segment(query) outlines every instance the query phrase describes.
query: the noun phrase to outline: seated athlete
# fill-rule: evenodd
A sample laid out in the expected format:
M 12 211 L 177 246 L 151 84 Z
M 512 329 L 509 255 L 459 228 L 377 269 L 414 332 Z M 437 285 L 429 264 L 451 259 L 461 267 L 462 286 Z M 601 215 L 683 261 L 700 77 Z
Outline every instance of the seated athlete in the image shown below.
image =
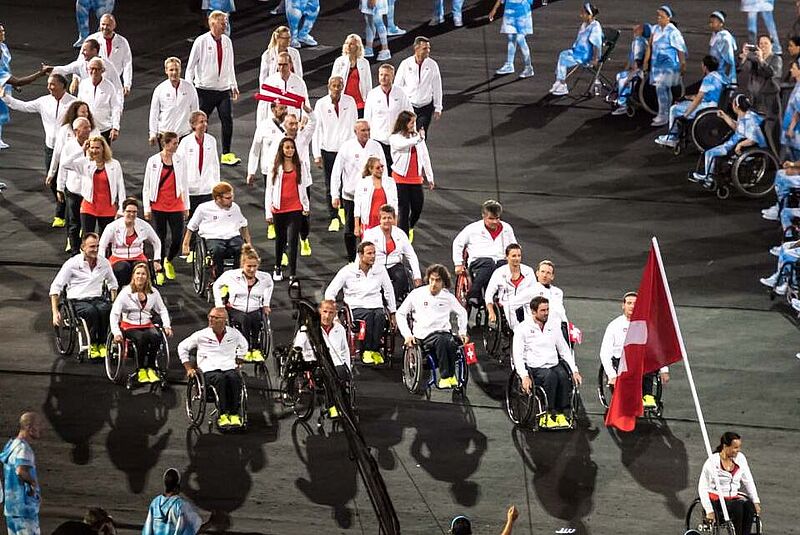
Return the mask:
M 442 264 L 435 264 L 428 267 L 426 274 L 427 285 L 414 289 L 399 308 L 397 314 L 397 324 L 407 346 L 421 344 L 423 351 L 429 351 L 434 354 L 439 372 L 438 388 L 451 388 L 458 385 L 458 380 L 455 374 L 455 364 L 458 345 L 468 342 L 467 329 L 467 312 L 449 290 L 451 279 L 447 270 Z M 451 331 L 451 323 L 450 318 L 453 313 L 457 318 L 459 340 L 454 337 Z M 409 325 L 409 319 L 413 313 L 413 325 Z
M 634 81 L 642 79 L 642 66 L 649 43 L 648 43 L 651 33 L 651 27 L 647 22 L 633 27 L 633 37 L 630 48 L 628 59 L 624 69 L 616 74 L 617 92 L 617 98 L 615 103 L 618 107 L 611 113 L 614 115 L 623 115 L 627 113 L 627 99 L 630 97 Z
M 155 231 L 145 220 L 138 218 L 139 210 L 139 204 L 135 198 L 127 198 L 122 204 L 123 217 L 117 219 L 105 227 L 100 239 L 99 248 L 100 254 L 105 256 L 108 248 L 111 247 L 111 253 L 108 258 L 111 264 L 119 285 L 124 286 L 130 282 L 133 268 L 136 264 L 142 262 L 147 263 L 148 259 L 144 251 L 144 242 L 149 242 L 153 249 L 154 269 L 161 272 L 161 265 L 156 259 L 161 259 L 161 241 Z
M 492 275 L 486 288 L 485 299 L 489 322 L 495 325 L 497 318 L 494 302 L 495 295 L 498 299 L 498 303 L 504 310 L 508 325 L 512 329 L 528 315 L 525 310 L 532 297 L 531 292 L 538 285 L 534 270 L 529 266 L 522 264 L 522 247 L 515 243 L 506 247 L 506 264 L 497 268 Z
M 579 28 L 577 36 L 571 48 L 560 52 L 557 62 L 556 73 L 556 79 L 549 92 L 556 96 L 563 96 L 569 94 L 569 89 L 566 83 L 567 71 L 572 67 L 579 64 L 590 64 L 596 67 L 601 59 L 603 44 L 603 30 L 596 18 L 599 12 L 598 8 L 589 2 L 585 2 L 581 8 L 580 16 L 582 23 Z

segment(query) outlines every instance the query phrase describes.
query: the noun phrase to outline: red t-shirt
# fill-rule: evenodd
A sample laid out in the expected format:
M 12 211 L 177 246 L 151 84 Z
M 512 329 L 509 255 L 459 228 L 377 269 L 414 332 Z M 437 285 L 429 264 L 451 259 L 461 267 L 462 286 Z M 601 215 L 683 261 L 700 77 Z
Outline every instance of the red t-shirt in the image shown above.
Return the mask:
M 357 109 L 362 109 L 366 106 L 360 92 L 360 78 L 357 67 L 351 67 L 347 78 L 344 93 L 352 97 L 356 101 Z
M 418 171 L 418 154 L 416 148 L 412 146 L 410 154 L 410 159 L 408 169 L 405 176 L 403 176 L 392 170 L 392 176 L 397 184 L 407 184 L 418 185 L 423 183 L 423 178 Z
M 396 248 L 396 245 L 394 241 L 390 236 L 386 241 L 386 254 L 388 255 L 392 253 Z
M 195 134 L 195 139 L 198 145 L 198 169 L 199 173 L 202 173 L 203 167 L 204 149 L 203 151 L 204 138 L 202 137 L 198 138 Z
M 372 198 L 368 220 L 365 229 L 373 228 L 380 224 L 380 207 L 388 203 L 384 189 L 382 187 L 374 190 Z
M 88 202 L 85 198 L 82 202 L 80 212 L 92 215 L 96 217 L 114 217 L 117 212 L 117 206 L 111 202 L 111 196 L 110 187 L 106 170 L 104 169 L 94 171 L 93 180 L 93 202 Z
M 221 76 L 221 71 L 223 54 L 222 40 L 220 36 L 219 40 L 215 38 L 216 44 L 216 50 L 218 69 L 218 76 Z
M 185 208 L 182 198 L 176 196 L 176 184 L 175 179 L 174 166 L 163 164 L 161 175 L 159 181 L 159 187 L 156 201 L 151 203 L 151 209 L 161 212 L 183 212 Z
M 514 285 L 515 288 L 519 288 L 518 287 L 522 282 L 524 279 L 524 277 L 521 273 L 519 277 L 519 278 L 515 280 L 512 278 L 510 282 Z
M 299 186 L 297 179 L 297 170 L 291 171 L 284 171 L 282 179 L 280 203 L 281 207 L 278 209 L 273 208 L 273 213 L 285 213 L 299 211 L 303 210 L 299 195 Z
M 112 51 L 112 45 L 113 37 L 111 38 L 104 38 L 105 40 L 107 56 L 109 59 Z
M 486 228 L 493 240 L 497 239 L 497 238 L 502 232 L 503 226 L 502 228 L 502 223 L 498 222 L 496 229 L 494 231 L 490 229 L 487 226 Z

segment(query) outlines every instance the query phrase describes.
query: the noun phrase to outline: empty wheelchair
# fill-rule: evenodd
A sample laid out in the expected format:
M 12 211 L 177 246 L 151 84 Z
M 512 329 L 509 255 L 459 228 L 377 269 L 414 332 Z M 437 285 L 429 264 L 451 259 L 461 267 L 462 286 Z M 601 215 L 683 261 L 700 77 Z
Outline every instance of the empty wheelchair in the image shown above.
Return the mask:
M 616 29 L 604 27 L 603 49 L 597 65 L 595 66 L 590 63 L 577 64 L 568 71 L 565 81 L 572 96 L 580 84 L 582 74 L 587 73 L 588 82 L 584 90 L 580 95 L 585 98 L 605 96 L 607 101 L 610 94 L 616 93 L 616 83 L 603 74 L 603 68 L 610 58 L 615 48 L 621 32 Z
M 685 526 L 687 530 L 692 530 L 701 535 L 742 535 L 737 534 L 732 522 L 725 522 L 715 518 L 715 521 L 709 521 L 706 516 L 699 497 L 694 499 L 687 512 L 685 519 Z M 752 535 L 762 535 L 762 523 L 759 515 L 755 515 L 753 519 L 753 524 L 751 530 Z
M 80 362 L 87 358 L 91 343 L 90 332 L 86 320 L 78 316 L 71 300 L 67 298 L 67 292 L 65 288 L 59 296 L 58 310 L 60 318 L 59 324 L 54 327 L 54 332 L 57 349 L 60 355 L 65 357 L 73 355 Z
M 107 356 L 105 360 L 105 371 L 109 380 L 116 384 L 123 384 L 129 390 L 138 385 L 137 376 L 137 371 L 140 367 L 140 353 L 137 344 L 123 334 L 123 342 L 115 342 L 113 333 L 109 332 L 106 344 Z M 150 383 L 152 389 L 165 387 L 167 383 L 167 374 L 169 367 L 170 356 L 168 339 L 161 325 L 156 325 L 159 334 L 160 342 L 156 352 L 156 371 L 160 380 L 156 383 Z
M 195 240 L 193 262 L 192 261 L 193 288 L 198 296 L 204 296 L 210 303 L 213 299 L 212 285 L 218 275 L 215 273 L 215 269 L 212 257 L 208 250 L 206 240 L 202 238 L 198 235 Z M 233 257 L 229 257 L 224 260 L 225 270 L 231 269 L 235 263 Z
M 530 393 L 526 393 L 522 388 L 522 381 L 516 370 L 512 369 L 506 385 L 505 398 L 505 404 L 506 412 L 510 420 L 519 427 L 536 431 L 540 429 L 546 429 L 543 424 L 548 412 L 548 397 L 543 387 L 534 381 Z M 570 413 L 567 419 L 569 427 L 554 428 L 551 430 L 563 430 L 574 429 L 577 423 L 578 409 L 580 402 L 580 395 L 578 386 L 573 379 L 568 364 L 561 359 L 557 365 L 565 367 L 570 379 L 571 388 L 569 396 L 570 402 Z
M 438 383 L 439 375 L 436 359 L 432 352 L 423 349 L 420 340 L 413 345 L 404 347 L 403 366 L 403 383 L 411 394 L 423 394 L 430 399 L 432 389 L 439 388 Z M 464 396 L 466 391 L 469 378 L 469 367 L 466 362 L 464 348 L 459 339 L 454 341 L 458 346 L 456 353 L 454 372 L 457 383 L 453 390 L 454 395 Z
M 652 394 L 656 401 L 656 407 L 644 407 L 644 417 L 650 419 L 661 419 L 663 412 L 663 400 L 662 402 L 663 387 L 660 374 L 656 373 L 645 377 L 645 381 L 652 381 Z M 597 392 L 599 400 L 604 409 L 607 411 L 610 405 L 614 387 L 608 383 L 608 377 L 602 364 L 600 364 L 598 372 Z M 616 370 L 619 360 L 613 357 L 612 361 Z
M 219 412 L 219 396 L 214 386 L 208 384 L 202 371 L 197 369 L 195 375 L 188 379 L 185 403 L 185 409 L 192 428 L 200 428 L 207 414 L 208 431 L 211 431 L 217 419 Z M 241 370 L 236 370 L 240 375 L 241 383 L 239 416 L 242 422 L 241 426 L 229 428 L 220 428 L 221 431 L 240 431 L 247 428 L 247 389 L 244 379 L 241 375 Z M 213 407 L 208 411 L 208 403 Z
M 360 360 L 359 356 L 361 352 L 361 343 L 364 339 L 366 335 L 366 323 L 362 320 L 355 320 L 349 306 L 345 303 L 341 303 L 338 312 L 337 316 L 339 320 L 346 329 L 348 342 L 351 358 L 353 361 Z M 386 364 L 393 368 L 393 358 L 396 344 L 397 328 L 392 326 L 388 310 L 384 307 L 384 330 L 381 336 L 381 351 Z

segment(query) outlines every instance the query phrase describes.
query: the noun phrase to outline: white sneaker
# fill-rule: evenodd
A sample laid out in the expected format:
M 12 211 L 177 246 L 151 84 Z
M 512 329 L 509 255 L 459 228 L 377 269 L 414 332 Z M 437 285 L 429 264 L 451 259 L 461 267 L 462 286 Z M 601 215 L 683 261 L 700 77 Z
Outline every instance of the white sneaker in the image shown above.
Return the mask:
M 659 136 L 655 139 L 655 143 L 659 145 L 667 147 L 672 148 L 676 147 L 678 142 L 675 138 L 667 134 L 668 135 L 663 135 Z
M 781 284 L 774 287 L 774 292 L 778 295 L 784 296 L 788 290 L 788 282 L 785 282 Z
M 454 13 L 453 18 L 454 26 L 458 28 L 463 26 L 463 20 L 461 15 L 455 15 Z
M 556 96 L 564 96 L 568 94 L 569 90 L 565 82 L 556 82 L 553 86 L 550 91 L 550 93 Z
M 617 108 L 612 111 L 612 115 L 616 116 L 625 115 L 627 114 L 627 107 L 625 106 L 618 106 Z
M 0 140 L 0 150 L 5 149 L 11 147 L 1 139 Z
M 791 301 L 791 305 L 796 311 L 800 312 L 800 299 L 793 298 Z M 797 357 L 800 358 L 800 356 Z
M 701 182 L 706 180 L 707 179 L 707 175 L 702 174 L 698 172 L 694 172 L 691 177 L 689 181 L 697 182 Z
M 514 73 L 515 69 L 513 64 L 508 63 L 504 63 L 504 64 L 494 72 L 498 75 L 505 75 Z
M 780 256 L 781 249 L 781 245 L 777 245 L 770 248 L 769 251 L 770 254 L 777 257 Z
M 774 221 L 778 221 L 779 217 L 779 208 L 777 204 L 761 211 L 762 217 L 764 219 Z
M 668 124 L 668 117 L 664 116 L 657 115 L 653 120 L 651 123 L 651 126 L 656 127 L 664 126 L 664 125 Z
M 383 49 L 378 53 L 377 57 L 377 61 L 386 61 L 390 59 L 391 58 L 391 54 L 390 50 L 386 49 Z
M 433 17 L 430 21 L 429 25 L 432 26 L 436 26 L 440 24 L 444 23 L 444 18 L 443 16 L 441 17 Z
M 520 72 L 519 78 L 526 78 L 533 77 L 534 75 L 534 71 L 531 65 L 527 65 L 521 73 Z
M 759 279 L 760 283 L 768 287 L 773 288 L 777 282 L 778 277 L 778 273 L 775 273 L 769 277 L 765 278 L 761 278 Z

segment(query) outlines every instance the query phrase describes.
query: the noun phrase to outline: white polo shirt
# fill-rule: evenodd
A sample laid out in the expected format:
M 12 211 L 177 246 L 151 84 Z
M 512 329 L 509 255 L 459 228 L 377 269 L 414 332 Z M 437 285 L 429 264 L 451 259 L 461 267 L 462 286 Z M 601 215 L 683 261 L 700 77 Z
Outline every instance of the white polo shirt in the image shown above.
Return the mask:
M 358 260 L 342 267 L 325 290 L 325 299 L 335 300 L 339 290 L 343 291 L 345 303 L 352 309 L 360 308 L 367 309 L 374 309 L 383 308 L 383 296 L 386 296 L 387 305 L 390 312 L 395 312 L 396 306 L 393 288 L 387 271 L 382 266 L 374 266 L 365 273 L 360 269 Z
M 578 371 L 573 355 L 562 334 L 560 323 L 549 319 L 542 329 L 534 319 L 528 318 L 518 324 L 514 329 L 512 348 L 513 365 L 519 376 L 523 378 L 527 376 L 527 368 L 551 368 L 557 365 L 560 357 L 567 361 L 573 373 Z
M 222 208 L 213 200 L 199 204 L 187 225 L 188 229 L 199 234 L 203 239 L 215 239 L 226 240 L 240 235 L 240 229 L 246 227 L 248 223 L 235 201 L 229 209 Z

